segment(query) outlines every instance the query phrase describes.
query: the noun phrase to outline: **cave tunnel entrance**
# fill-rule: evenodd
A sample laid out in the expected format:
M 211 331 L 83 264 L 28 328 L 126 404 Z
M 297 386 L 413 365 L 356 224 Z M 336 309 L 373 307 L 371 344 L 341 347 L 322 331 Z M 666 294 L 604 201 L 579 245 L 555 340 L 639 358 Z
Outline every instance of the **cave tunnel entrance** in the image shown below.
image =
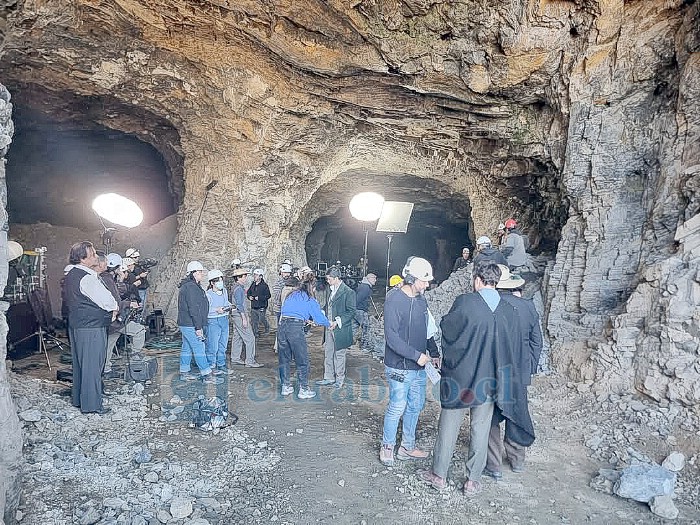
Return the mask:
M 89 206 L 98 194 L 111 192 L 118 193 L 136 202 L 144 213 L 143 227 L 148 227 L 175 213 L 179 203 L 170 186 L 168 169 L 162 155 L 151 145 L 130 134 L 105 128 L 94 123 L 69 125 L 19 105 L 14 113 L 15 135 L 7 156 L 6 177 L 8 196 L 7 206 L 10 222 L 14 224 L 28 224 L 44 222 L 57 226 L 66 226 L 88 231 L 99 227 L 99 222 Z
M 109 249 L 123 255 L 128 247 L 138 247 L 142 256 L 159 260 L 171 249 L 177 230 L 176 210 L 182 204 L 184 189 L 183 164 L 178 133 L 171 124 L 142 108 L 128 106 L 111 99 L 50 91 L 40 86 L 8 83 L 13 105 L 14 137 L 7 154 L 6 177 L 9 239 L 16 241 L 26 250 L 45 246 L 46 281 L 54 314 L 60 311 L 60 281 L 70 245 L 87 238 L 99 249 Z M 103 245 L 103 226 L 91 207 L 92 201 L 98 195 L 111 192 L 118 193 L 136 202 L 143 211 L 144 219 L 141 225 L 130 229 L 105 222 L 104 227 L 117 227 L 110 244 Z
M 455 259 L 460 255 L 463 246 L 472 247 L 474 238 L 469 202 L 466 196 L 454 193 L 448 186 L 439 181 L 400 174 L 389 174 L 350 172 L 341 175 L 330 184 L 320 188 L 312 198 L 310 215 L 311 229 L 305 240 L 306 259 L 309 265 L 314 267 L 320 262 L 332 265 L 338 261 L 345 266 L 357 266 L 363 254 L 364 244 L 363 224 L 351 216 L 347 205 L 354 195 L 363 191 L 375 191 L 383 195 L 386 200 L 413 202 L 414 206 L 407 233 L 393 235 L 389 275 L 400 274 L 407 258 L 412 255 L 424 257 L 433 263 L 435 277 L 438 282 L 449 276 Z M 386 276 L 388 239 L 386 233 L 375 231 L 376 222 L 369 225 L 368 246 L 368 271 L 376 273 L 382 283 Z

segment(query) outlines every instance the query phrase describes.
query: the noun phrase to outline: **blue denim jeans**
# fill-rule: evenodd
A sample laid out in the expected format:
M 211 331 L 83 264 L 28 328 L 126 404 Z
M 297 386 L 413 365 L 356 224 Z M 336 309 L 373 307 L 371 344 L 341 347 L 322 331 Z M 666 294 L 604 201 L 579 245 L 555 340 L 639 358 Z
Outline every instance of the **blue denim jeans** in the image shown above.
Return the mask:
M 394 447 L 396 440 L 396 436 L 399 420 L 403 417 L 402 436 L 401 445 L 409 450 L 415 449 L 415 432 L 419 415 L 424 406 L 426 393 L 426 374 L 424 369 L 418 370 L 403 370 L 385 367 L 385 372 L 389 387 L 390 400 L 385 412 L 382 443 Z M 403 382 L 393 379 L 392 376 L 403 376 Z
M 299 386 L 304 389 L 308 388 L 309 363 L 308 350 L 306 336 L 303 330 L 304 325 L 304 321 L 300 320 L 281 318 L 278 330 L 278 355 L 280 382 L 284 385 L 290 385 L 290 363 L 293 356 L 296 366 Z
M 206 357 L 205 343 L 196 336 L 195 327 L 179 326 L 182 336 L 182 345 L 180 357 L 180 373 L 186 373 L 191 371 L 191 361 L 193 356 L 201 374 L 206 376 L 212 372 Z
M 206 355 L 209 366 L 222 369 L 227 369 L 226 356 L 226 352 L 228 344 L 229 332 L 229 320 L 227 315 L 207 319 L 208 325 L 206 345 Z

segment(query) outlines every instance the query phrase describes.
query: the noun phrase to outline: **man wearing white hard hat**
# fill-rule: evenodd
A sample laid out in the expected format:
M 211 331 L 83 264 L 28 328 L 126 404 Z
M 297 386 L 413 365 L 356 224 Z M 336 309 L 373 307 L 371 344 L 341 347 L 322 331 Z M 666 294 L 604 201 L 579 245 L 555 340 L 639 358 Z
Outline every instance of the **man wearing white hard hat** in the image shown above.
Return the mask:
M 291 276 L 292 270 L 292 265 L 286 262 L 279 267 L 279 276 L 274 285 L 271 292 L 273 314 L 275 314 L 278 324 L 281 310 L 281 294 L 287 280 Z
M 139 264 L 140 254 L 136 248 L 129 248 L 125 253 L 125 257 L 126 257 L 134 261 L 134 267 L 130 271 L 133 275 L 133 283 L 138 290 L 142 309 L 145 309 L 147 295 L 147 291 L 150 285 L 148 281 L 148 270 Z
M 481 236 L 476 240 L 477 248 L 477 252 L 473 259 L 474 269 L 479 265 L 486 264 L 487 262 L 491 262 L 495 264 L 500 264 L 507 265 L 505 256 L 497 249 L 492 246 L 492 243 L 490 238 L 486 236 Z
M 190 261 L 187 266 L 187 276 L 179 283 L 178 310 L 178 326 L 182 335 L 182 345 L 180 357 L 180 380 L 187 381 L 199 378 L 191 372 L 191 363 L 193 356 L 199 370 L 202 381 L 208 384 L 218 384 L 223 383 L 223 379 L 214 375 L 206 356 L 204 328 L 208 323 L 209 304 L 205 292 L 200 285 L 205 269 L 199 261 Z
M 403 427 L 401 444 L 396 455 L 398 460 L 421 460 L 428 457 L 428 452 L 417 447 L 415 434 L 418 418 L 424 406 L 426 390 L 426 378 L 425 365 L 432 360 L 428 350 L 428 309 L 427 302 L 423 294 L 433 279 L 432 265 L 425 259 L 417 257 L 409 257 L 402 273 L 404 278 L 402 287 L 386 296 L 384 308 L 385 348 L 384 364 L 386 377 L 389 385 L 389 400 L 384 417 L 382 443 L 380 451 L 380 461 L 388 467 L 394 464 L 394 451 L 399 421 L 403 418 Z
M 131 311 L 139 308 L 140 304 L 126 293 L 123 297 L 117 285 L 118 275 L 121 271 L 122 257 L 115 253 L 110 253 L 104 259 L 98 256 L 98 264 L 100 264 L 100 277 L 117 301 L 120 307 L 120 314 L 108 329 L 107 353 L 103 370 L 103 376 L 106 380 L 122 376 L 112 369 L 111 358 L 119 337 L 123 334 L 131 338 L 131 348 L 137 355 L 144 349 L 146 330 L 145 326 L 130 319 Z

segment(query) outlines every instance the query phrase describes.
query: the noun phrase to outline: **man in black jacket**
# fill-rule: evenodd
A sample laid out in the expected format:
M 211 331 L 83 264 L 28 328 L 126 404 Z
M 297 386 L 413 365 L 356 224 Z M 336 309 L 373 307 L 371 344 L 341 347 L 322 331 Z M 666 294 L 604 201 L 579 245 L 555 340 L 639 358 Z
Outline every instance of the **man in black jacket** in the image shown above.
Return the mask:
M 470 249 L 466 246 L 462 248 L 462 255 L 455 260 L 453 267 L 452 272 L 454 272 L 463 268 L 467 267 L 470 261 L 469 259 L 470 253 Z
M 394 462 L 394 450 L 399 419 L 403 418 L 402 441 L 396 457 L 401 460 L 412 460 L 425 459 L 429 454 L 415 446 L 415 431 L 419 415 L 425 403 L 426 378 L 425 365 L 431 360 L 427 350 L 427 333 L 428 319 L 427 302 L 423 294 L 433 279 L 432 267 L 427 260 L 410 256 L 403 270 L 404 284 L 398 289 L 394 289 L 386 296 L 384 308 L 385 348 L 385 372 L 389 386 L 389 402 L 385 412 L 380 460 L 384 465 L 391 466 Z
M 498 406 L 504 417 L 515 420 L 510 432 L 515 442 L 528 446 L 534 441 L 534 432 L 527 408 L 524 389 L 515 370 L 514 355 L 518 354 L 522 341 L 519 333 L 511 328 L 518 325 L 518 318 L 514 308 L 500 297 L 495 287 L 502 275 L 498 265 L 488 263 L 474 267 L 474 293 L 458 295 L 449 313 L 441 320 L 443 360 L 440 394 L 442 407 L 434 453 L 432 470 L 419 472 L 419 477 L 439 490 L 447 487 L 446 477 L 461 424 L 466 414 L 470 411 L 470 439 L 467 465 L 468 477 L 462 491 L 467 497 L 480 491 L 479 480 L 486 464 L 488 440 L 494 407 Z
M 527 387 L 531 384 L 531 378 L 537 371 L 543 341 L 538 314 L 532 301 L 522 298 L 522 288 L 526 281 L 517 275 L 511 274 L 507 266 L 499 265 L 502 273 L 497 288 L 502 299 L 512 305 L 516 310 L 520 324 L 520 333 L 523 340 L 520 353 L 515 358 L 517 371 L 520 375 L 520 382 Z M 501 465 L 504 451 L 512 470 L 517 473 L 524 471 L 524 465 L 525 453 L 527 448 L 512 440 L 509 436 L 509 428 L 512 424 L 510 420 L 506 420 L 506 437 L 504 442 L 501 433 L 500 422 L 504 419 L 497 409 L 493 416 L 489 439 L 487 464 L 483 473 L 495 479 L 502 478 Z
M 486 236 L 482 236 L 477 239 L 477 252 L 473 259 L 474 267 L 485 264 L 489 262 L 496 264 L 502 264 L 507 266 L 507 262 L 505 256 L 497 249 L 492 247 L 492 244 L 490 238 Z
M 251 326 L 255 337 L 258 338 L 260 334 L 259 329 L 261 321 L 264 327 L 264 333 L 268 334 L 270 331 L 269 323 L 266 317 L 266 312 L 271 294 L 268 284 L 263 280 L 263 270 L 258 268 L 253 271 L 253 282 L 248 289 L 247 296 L 251 303 Z

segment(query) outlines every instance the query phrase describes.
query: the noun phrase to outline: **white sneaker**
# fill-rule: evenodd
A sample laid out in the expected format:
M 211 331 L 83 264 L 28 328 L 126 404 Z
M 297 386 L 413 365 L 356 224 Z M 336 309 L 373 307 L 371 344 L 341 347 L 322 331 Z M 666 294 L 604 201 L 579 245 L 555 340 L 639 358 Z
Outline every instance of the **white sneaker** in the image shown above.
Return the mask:
M 281 391 L 281 395 L 283 396 L 287 396 L 293 393 L 294 392 L 294 388 L 290 385 L 282 385 Z
M 306 388 L 307 389 L 300 388 L 298 395 L 299 400 L 300 399 L 309 399 L 314 397 L 317 395 L 316 392 L 310 389 Z

